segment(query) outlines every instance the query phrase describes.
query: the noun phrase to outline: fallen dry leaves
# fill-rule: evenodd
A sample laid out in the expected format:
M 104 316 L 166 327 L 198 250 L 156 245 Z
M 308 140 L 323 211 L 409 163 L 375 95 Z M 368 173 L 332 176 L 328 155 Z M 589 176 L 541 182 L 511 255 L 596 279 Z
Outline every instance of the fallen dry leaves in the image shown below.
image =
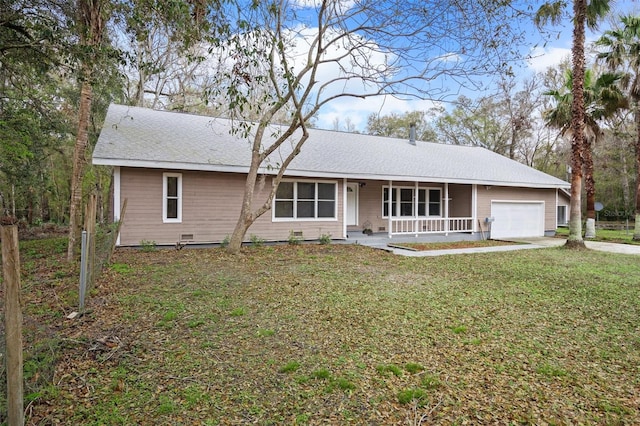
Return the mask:
M 59 315 L 73 309 L 72 277 L 33 266 L 38 282 L 28 279 L 25 306 L 30 321 L 28 350 L 36 348 L 36 340 L 49 341 L 56 360 L 53 370 L 32 381 L 33 401 L 28 404 L 28 424 L 487 424 L 640 424 L 639 388 L 640 342 L 640 266 L 627 257 L 590 252 L 577 254 L 555 249 L 436 258 L 409 259 L 358 246 L 301 245 L 248 248 L 235 257 L 219 249 L 161 250 L 149 253 L 127 249 L 117 250 L 113 266 L 103 273 L 88 303 L 90 311 L 74 321 Z

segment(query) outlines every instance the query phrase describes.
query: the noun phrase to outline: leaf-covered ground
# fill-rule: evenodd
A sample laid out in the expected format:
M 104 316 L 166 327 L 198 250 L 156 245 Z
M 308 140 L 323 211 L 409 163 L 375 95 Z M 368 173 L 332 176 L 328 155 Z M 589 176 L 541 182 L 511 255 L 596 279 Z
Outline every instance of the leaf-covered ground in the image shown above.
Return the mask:
M 605 222 L 603 226 L 614 226 L 618 229 L 602 229 L 598 228 L 596 231 L 596 237 L 589 241 L 598 241 L 625 244 L 640 245 L 640 241 L 633 240 L 634 228 L 634 223 L 629 224 L 622 223 L 608 224 Z M 563 238 L 567 238 L 569 235 L 569 228 L 557 228 L 556 237 Z
M 361 425 L 474 424 L 640 424 L 640 263 L 637 257 L 587 251 L 573 252 L 560 248 L 426 258 L 406 258 L 360 246 L 329 245 L 304 245 L 248 248 L 235 257 L 219 249 L 139 251 L 121 248 L 97 284 L 88 303 L 91 311 L 79 319 L 67 320 L 63 315 L 74 309 L 73 291 L 63 266 L 40 270 L 34 264 L 25 278 L 25 312 L 31 365 L 27 379 L 29 424 L 356 424 Z M 48 372 L 44 358 L 56 359 L 55 367 Z

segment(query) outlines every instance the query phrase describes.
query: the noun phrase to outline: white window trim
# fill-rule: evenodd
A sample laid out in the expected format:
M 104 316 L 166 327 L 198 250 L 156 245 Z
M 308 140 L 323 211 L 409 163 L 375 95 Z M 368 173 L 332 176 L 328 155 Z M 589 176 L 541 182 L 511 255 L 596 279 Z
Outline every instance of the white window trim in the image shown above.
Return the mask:
M 565 226 L 569 224 L 569 206 L 565 204 L 557 204 L 556 207 L 556 227 L 561 226 Z M 559 220 L 560 218 L 558 215 L 558 208 L 563 206 L 564 210 L 564 216 L 562 222 Z
M 162 205 L 163 223 L 182 223 L 182 204 L 183 200 L 182 195 L 182 173 L 163 173 L 163 188 Z M 177 210 L 177 218 L 167 218 L 167 203 L 168 191 L 167 182 L 169 177 L 177 177 L 177 190 L 178 192 L 177 197 L 178 201 Z
M 440 187 L 424 187 L 420 186 L 418 190 L 426 190 L 425 209 L 426 215 L 418 216 L 413 215 L 409 216 L 391 216 L 394 218 L 404 219 L 417 217 L 422 218 L 441 218 L 442 216 L 443 205 L 442 188 Z M 429 190 L 438 190 L 440 193 L 439 201 L 440 209 L 440 215 L 428 215 L 429 207 Z M 383 185 L 382 190 L 381 217 L 386 219 L 389 216 L 384 214 L 384 207 L 389 202 L 384 200 L 384 191 L 390 187 L 387 185 Z M 397 186 L 393 185 L 392 191 L 396 191 L 404 189 L 410 189 L 414 192 L 416 188 L 413 186 Z M 415 192 L 412 198 L 414 205 L 414 211 L 417 211 Z M 395 209 L 396 205 L 392 202 L 392 205 Z M 396 199 L 397 203 L 399 203 L 399 198 Z M 392 196 L 390 200 L 394 200 Z
M 113 192 L 113 221 L 116 222 L 120 220 L 121 206 L 121 170 L 120 166 L 115 166 L 113 173 L 113 186 L 114 184 Z M 116 239 L 116 245 L 120 247 L 120 232 L 119 232 Z
M 271 208 L 272 212 L 272 222 L 317 222 L 338 221 L 338 181 L 330 180 L 306 180 L 284 179 L 280 182 L 290 182 L 294 183 L 294 196 L 293 201 L 294 217 L 275 217 L 275 205 L 277 200 L 275 195 L 274 195 Z M 313 218 L 295 218 L 297 210 L 297 182 L 304 183 L 312 183 L 316 184 L 321 183 L 334 184 L 334 208 L 333 217 Z M 316 196 L 315 200 L 317 204 L 318 199 L 316 190 Z

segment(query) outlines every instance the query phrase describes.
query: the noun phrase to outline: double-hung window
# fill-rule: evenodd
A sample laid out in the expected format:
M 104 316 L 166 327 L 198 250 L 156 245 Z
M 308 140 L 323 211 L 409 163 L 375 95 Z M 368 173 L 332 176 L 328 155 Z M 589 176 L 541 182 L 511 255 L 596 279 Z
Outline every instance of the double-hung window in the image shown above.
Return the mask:
M 428 216 L 442 216 L 441 209 L 441 189 L 428 189 Z
M 163 173 L 163 223 L 178 223 L 182 221 L 182 174 L 178 173 Z
M 391 211 L 392 217 L 415 217 L 417 212 L 417 217 L 441 216 L 441 190 L 438 188 L 418 188 L 418 196 L 416 200 L 414 187 L 393 187 L 392 192 Z M 382 209 L 383 217 L 389 217 L 389 187 L 383 187 L 383 204 Z
M 567 213 L 566 215 L 567 210 L 567 206 L 565 205 L 558 205 L 557 208 L 557 225 L 566 225 L 568 224 L 567 219 Z
M 281 181 L 276 192 L 273 211 L 274 219 L 279 220 L 289 219 L 298 220 L 331 219 L 337 219 L 336 211 L 337 187 L 336 183 L 328 182 L 296 181 Z

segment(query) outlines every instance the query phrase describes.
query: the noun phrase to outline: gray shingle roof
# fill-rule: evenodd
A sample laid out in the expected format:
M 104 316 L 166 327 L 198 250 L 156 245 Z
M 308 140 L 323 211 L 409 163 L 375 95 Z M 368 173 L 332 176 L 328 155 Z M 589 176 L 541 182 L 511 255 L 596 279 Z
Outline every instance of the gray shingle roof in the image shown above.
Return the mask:
M 310 136 L 286 173 L 290 176 L 302 176 L 365 179 L 397 180 L 432 182 L 466 183 L 547 188 L 569 188 L 568 183 L 480 147 L 460 146 L 421 142 L 411 145 L 408 140 L 314 129 L 309 129 Z M 230 134 L 231 120 L 118 105 L 111 105 L 93 155 L 93 164 L 105 165 L 215 171 L 246 172 L 250 163 L 250 141 Z M 286 142 L 282 147 L 283 155 L 292 147 Z M 278 163 L 277 155 L 273 155 L 272 164 Z

